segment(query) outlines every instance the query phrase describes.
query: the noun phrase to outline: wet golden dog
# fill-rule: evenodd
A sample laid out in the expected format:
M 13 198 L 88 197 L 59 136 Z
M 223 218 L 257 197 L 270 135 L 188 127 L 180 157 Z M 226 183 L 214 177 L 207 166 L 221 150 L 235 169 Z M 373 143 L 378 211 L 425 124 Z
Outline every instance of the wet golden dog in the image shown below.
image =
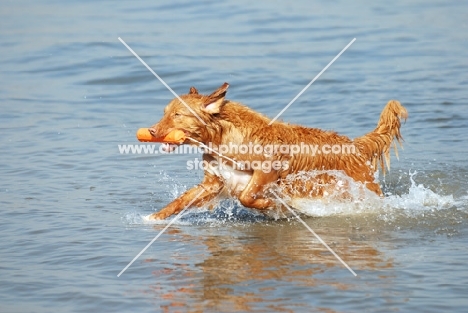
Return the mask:
M 325 197 L 328 189 L 335 181 L 326 171 L 334 170 L 341 171 L 366 188 L 382 197 L 382 191 L 374 176 L 379 164 L 384 172 L 384 160 L 389 168 L 391 146 L 395 139 L 401 144 L 402 137 L 400 133 L 401 119 L 408 116 L 406 109 L 396 100 L 389 101 L 382 112 L 376 128 L 372 132 L 352 140 L 335 132 L 289 124 L 276 121 L 270 125 L 269 118 L 239 103 L 225 99 L 229 85 L 225 83 L 209 95 L 202 95 L 192 86 L 188 94 L 180 96 L 185 104 L 175 97 L 164 109 L 164 115 L 160 121 L 149 129 L 152 135 L 159 138 L 164 136 L 175 129 L 183 130 L 188 138 L 182 144 L 208 145 L 216 151 L 216 147 L 231 147 L 221 155 L 207 149 L 203 155 L 204 165 L 204 179 L 200 184 L 190 189 L 158 212 L 150 215 L 148 219 L 164 219 L 183 210 L 187 206 L 205 206 L 221 195 L 227 195 L 238 199 L 244 207 L 265 211 L 276 206 L 275 199 L 268 189 L 272 186 L 280 186 L 291 198 Z M 291 179 L 291 175 L 316 170 L 325 172 L 311 180 Z M 240 147 L 250 147 L 248 153 L 241 153 Z M 252 151 L 252 147 L 264 147 L 264 150 Z M 342 147 L 348 148 L 345 154 Z M 171 151 L 173 147 L 169 146 L 167 150 Z

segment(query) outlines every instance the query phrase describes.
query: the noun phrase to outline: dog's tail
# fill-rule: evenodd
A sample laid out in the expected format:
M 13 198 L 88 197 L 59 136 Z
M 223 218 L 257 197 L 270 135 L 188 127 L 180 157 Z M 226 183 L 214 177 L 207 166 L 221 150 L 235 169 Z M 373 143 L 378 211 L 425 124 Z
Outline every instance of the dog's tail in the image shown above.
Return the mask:
M 398 158 L 397 141 L 401 148 L 403 139 L 400 132 L 401 123 L 401 119 L 407 120 L 408 114 L 407 110 L 401 105 L 399 101 L 394 100 L 390 100 L 383 110 L 376 128 L 371 132 L 361 137 L 355 139 L 355 143 L 360 153 L 364 154 L 371 163 L 376 171 L 379 163 L 385 175 L 384 159 L 388 169 L 390 170 L 390 151 L 392 143 L 394 147 L 396 157 Z

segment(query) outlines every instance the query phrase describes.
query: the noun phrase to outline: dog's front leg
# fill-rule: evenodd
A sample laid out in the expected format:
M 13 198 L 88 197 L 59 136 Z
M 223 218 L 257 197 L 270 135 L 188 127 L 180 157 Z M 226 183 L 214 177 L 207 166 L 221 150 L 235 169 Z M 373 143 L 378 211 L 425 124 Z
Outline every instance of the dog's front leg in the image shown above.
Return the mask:
M 251 179 L 245 188 L 239 196 L 239 200 L 245 207 L 257 209 L 262 210 L 268 209 L 274 206 L 273 200 L 265 196 L 266 188 L 267 185 L 278 180 L 279 176 L 277 172 L 273 171 L 266 173 L 261 170 L 255 170 L 253 174 Z
M 190 189 L 181 195 L 181 196 L 170 203 L 160 211 L 152 214 L 148 216 L 148 219 L 164 219 L 174 214 L 177 214 L 190 204 L 190 206 L 195 206 L 199 207 L 207 203 L 216 197 L 221 191 L 223 187 L 223 183 L 221 181 L 218 177 L 205 172 L 205 176 L 202 183 Z

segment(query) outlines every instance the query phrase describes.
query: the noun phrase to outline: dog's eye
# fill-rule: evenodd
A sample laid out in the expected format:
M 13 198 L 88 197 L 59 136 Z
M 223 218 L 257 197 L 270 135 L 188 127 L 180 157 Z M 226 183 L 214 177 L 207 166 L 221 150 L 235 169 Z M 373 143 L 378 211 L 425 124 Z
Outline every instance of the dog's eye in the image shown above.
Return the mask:
M 179 113 L 174 113 L 174 117 L 179 117 L 182 115 Z

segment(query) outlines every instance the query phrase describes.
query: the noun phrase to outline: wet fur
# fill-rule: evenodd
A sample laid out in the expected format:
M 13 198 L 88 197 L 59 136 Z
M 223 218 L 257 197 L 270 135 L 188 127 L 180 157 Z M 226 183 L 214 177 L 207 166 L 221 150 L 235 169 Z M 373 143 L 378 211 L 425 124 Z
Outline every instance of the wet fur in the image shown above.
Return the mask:
M 275 121 L 271 126 L 269 118 L 239 103 L 224 99 L 229 85 L 225 83 L 210 95 L 202 95 L 193 87 L 181 99 L 205 122 L 203 123 L 176 97 L 165 107 L 163 118 L 149 129 L 154 137 L 163 137 L 174 129 L 182 129 L 187 136 L 205 144 L 211 143 L 215 146 L 230 143 L 238 145 L 250 143 L 264 145 L 292 145 L 301 143 L 321 145 L 354 144 L 357 153 L 344 155 L 334 154 L 296 154 L 292 156 L 279 153 L 270 156 L 262 154 L 226 154 L 227 157 L 240 161 L 287 161 L 289 165 L 288 169 L 272 170 L 269 174 L 259 170 L 234 171 L 234 178 L 227 178 L 219 173 L 219 169 L 213 168 L 206 169 L 202 183 L 190 189 L 160 211 L 149 216 L 150 219 L 163 219 L 182 210 L 186 206 L 204 206 L 221 195 L 236 197 L 245 207 L 261 210 L 267 210 L 275 206 L 274 197 L 267 190 L 273 184 L 282 187 L 284 192 L 295 198 L 308 197 L 323 197 L 327 195 L 327 190 L 333 183 L 333 177 L 326 174 L 319 175 L 313 180 L 304 181 L 298 180 L 287 180 L 288 175 L 304 171 L 321 170 L 340 170 L 350 177 L 378 195 L 383 196 L 379 184 L 375 182 L 374 175 L 379 166 L 385 172 L 384 161 L 390 167 L 390 149 L 395 140 L 401 145 L 402 137 L 400 131 L 401 119 L 406 119 L 408 115 L 406 110 L 397 100 L 390 100 L 382 111 L 376 128 L 368 134 L 353 140 L 333 132 Z M 219 159 L 215 154 L 208 152 L 203 155 L 205 162 Z M 186 140 L 183 144 L 193 144 L 194 141 Z

